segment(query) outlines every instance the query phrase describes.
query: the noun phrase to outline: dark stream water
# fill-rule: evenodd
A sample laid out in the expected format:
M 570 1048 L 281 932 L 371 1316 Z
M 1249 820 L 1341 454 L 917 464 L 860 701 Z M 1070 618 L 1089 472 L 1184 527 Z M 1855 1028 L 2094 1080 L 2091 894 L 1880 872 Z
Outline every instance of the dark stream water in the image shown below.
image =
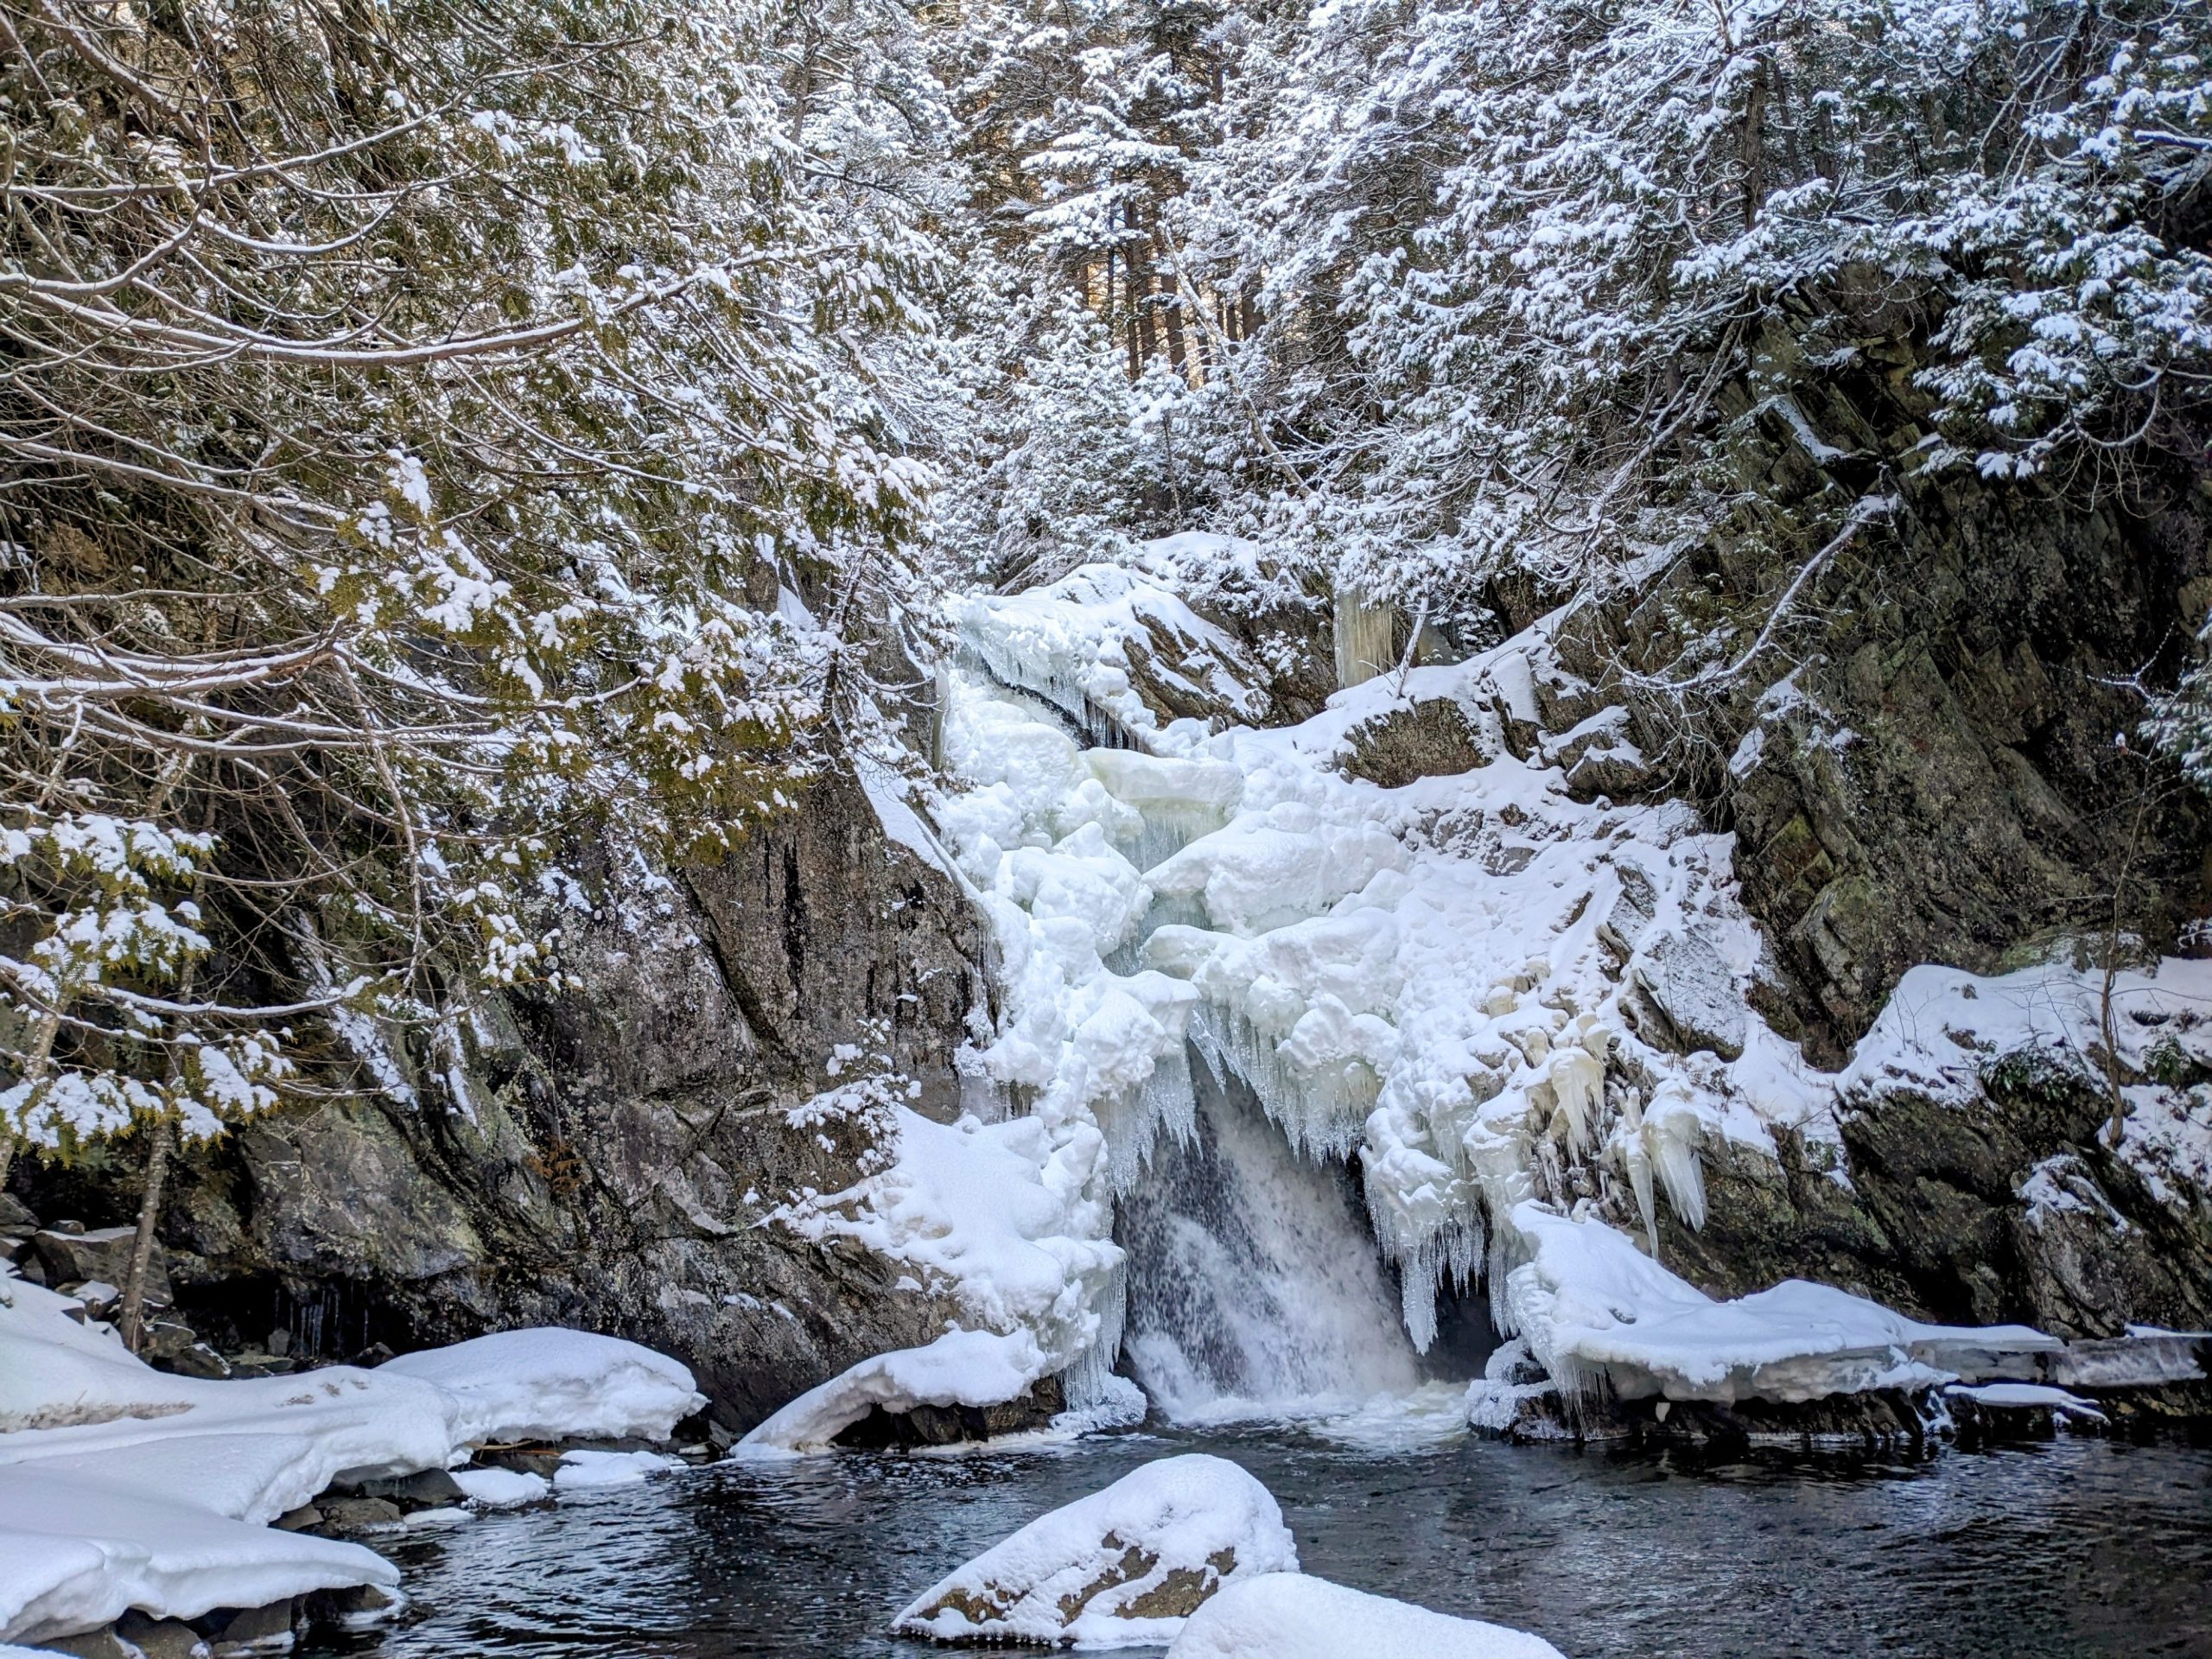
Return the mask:
M 891 1614 L 942 1573 L 1046 1510 L 1098 1489 L 1143 1460 L 1200 1449 L 1238 1460 L 1277 1494 L 1308 1570 L 1363 1588 L 1539 1631 L 1573 1659 L 1811 1656 L 2001 1659 L 2212 1654 L 2212 1450 L 2087 1440 L 1898 1461 L 1772 1452 L 1715 1464 L 1669 1454 L 1517 1448 L 1474 1440 L 1428 1449 L 1357 1450 L 1282 1428 L 1102 1437 L 1071 1446 L 952 1457 L 849 1453 L 781 1465 L 724 1465 L 392 1541 L 414 1601 L 407 1618 L 350 1650 L 397 1659 L 558 1655 L 566 1659 L 735 1659 L 736 1655 L 853 1659 L 939 1652 L 882 1634 Z

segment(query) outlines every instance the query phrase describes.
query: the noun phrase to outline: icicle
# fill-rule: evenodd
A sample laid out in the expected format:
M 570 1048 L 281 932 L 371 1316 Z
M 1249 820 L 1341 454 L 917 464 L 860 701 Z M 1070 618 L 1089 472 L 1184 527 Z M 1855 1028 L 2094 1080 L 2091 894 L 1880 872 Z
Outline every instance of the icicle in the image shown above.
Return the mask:
M 1339 588 L 1335 594 L 1334 614 L 1335 658 L 1339 688 L 1348 689 L 1363 683 L 1395 665 L 1395 607 L 1388 601 L 1375 601 L 1356 589 Z

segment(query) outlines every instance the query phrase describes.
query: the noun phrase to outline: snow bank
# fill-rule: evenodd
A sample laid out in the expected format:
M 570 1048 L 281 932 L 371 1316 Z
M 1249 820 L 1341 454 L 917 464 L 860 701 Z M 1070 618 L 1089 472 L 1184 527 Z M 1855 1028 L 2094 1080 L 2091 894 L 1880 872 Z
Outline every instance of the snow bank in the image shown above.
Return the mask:
M 1563 1659 L 1558 1649 L 1537 1637 L 1510 1628 L 1452 1617 L 1292 1572 L 1258 1576 L 1225 1588 L 1191 1618 L 1169 1649 L 1169 1659 Z
M 1569 1395 L 1592 1388 L 1603 1377 L 1621 1397 L 1732 1403 L 1745 1399 L 1800 1402 L 1878 1389 L 1923 1389 L 2021 1366 L 2063 1346 L 2057 1339 L 2024 1326 L 1954 1327 L 1923 1324 L 1834 1287 L 1793 1280 L 1731 1302 L 1716 1301 L 1639 1251 L 1628 1237 L 1599 1222 L 1571 1220 L 1526 1203 L 1515 1211 L 1512 1222 L 1532 1256 L 1509 1275 L 1507 1299 L 1521 1336 L 1536 1361 Z
M 669 1438 L 676 1423 L 706 1405 L 686 1366 L 632 1342 L 578 1331 L 540 1328 L 499 1332 L 442 1348 L 400 1356 L 379 1368 L 378 1376 L 417 1377 L 446 1390 L 460 1405 L 450 1431 L 461 1441 L 493 1441 L 559 1437 Z
M 397 1583 L 384 1557 L 353 1545 L 266 1528 L 338 1480 L 403 1475 L 464 1460 L 469 1441 L 499 1427 L 550 1433 L 658 1433 L 698 1402 L 684 1368 L 630 1344 L 580 1333 L 525 1331 L 366 1370 L 336 1366 L 285 1376 L 207 1382 L 157 1373 L 126 1351 L 109 1327 L 79 1322 L 77 1303 L 19 1279 L 10 1268 L 0 1275 L 0 1640 L 56 1636 L 100 1625 L 133 1605 L 155 1617 L 193 1618 L 213 1606 L 253 1606 L 315 1589 Z
M 360 1546 L 257 1526 L 219 1516 L 197 1503 L 159 1497 L 142 1483 L 95 1478 L 33 1465 L 0 1471 L 0 1635 L 35 1640 L 97 1628 L 136 1606 L 156 1617 L 192 1618 L 218 1607 L 256 1607 L 318 1590 L 366 1586 L 397 1590 L 398 1571 L 382 1556 Z
M 895 1631 L 944 1643 L 1115 1647 L 1154 1644 L 1173 1640 L 1185 1618 L 1209 1595 L 1259 1575 L 1296 1571 L 1296 1548 L 1273 1497 L 1254 1477 L 1227 1459 L 1196 1453 L 1150 1462 L 1103 1490 L 1043 1516 L 933 1586 L 897 1617 Z M 1366 1652 L 1356 1643 L 1337 1653 Z
M 899 1414 L 920 1407 L 988 1407 L 1013 1400 L 1048 1372 L 1047 1358 L 1027 1330 L 1006 1334 L 956 1330 L 925 1346 L 874 1356 L 796 1398 L 747 1433 L 737 1450 L 755 1454 L 798 1453 L 827 1449 L 842 1430 L 864 1419 L 875 1406 Z

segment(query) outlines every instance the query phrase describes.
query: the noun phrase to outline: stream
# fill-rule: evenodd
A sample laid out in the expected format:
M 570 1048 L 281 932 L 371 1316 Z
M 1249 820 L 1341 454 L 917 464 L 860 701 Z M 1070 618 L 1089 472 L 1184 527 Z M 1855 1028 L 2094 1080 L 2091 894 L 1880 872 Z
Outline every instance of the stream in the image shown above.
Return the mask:
M 1473 1439 L 1429 1440 L 1421 1396 L 1321 1433 L 1289 1426 L 1104 1436 L 1071 1444 L 945 1456 L 849 1453 L 782 1464 L 727 1464 L 386 1541 L 414 1599 L 404 1620 L 342 1650 L 387 1659 L 556 1655 L 567 1659 L 879 1659 L 942 1651 L 883 1634 L 894 1612 L 938 1577 L 1046 1510 L 1090 1493 L 1149 1459 L 1199 1449 L 1236 1459 L 1278 1495 L 1307 1570 L 1366 1589 L 1539 1631 L 1573 1659 L 1783 1659 L 1784 1656 L 2017 1659 L 2212 1653 L 2212 1449 L 2085 1440 L 1977 1452 L 1944 1451 L 1917 1461 L 1775 1452 L 1704 1464 L 1682 1454 L 1517 1447 Z

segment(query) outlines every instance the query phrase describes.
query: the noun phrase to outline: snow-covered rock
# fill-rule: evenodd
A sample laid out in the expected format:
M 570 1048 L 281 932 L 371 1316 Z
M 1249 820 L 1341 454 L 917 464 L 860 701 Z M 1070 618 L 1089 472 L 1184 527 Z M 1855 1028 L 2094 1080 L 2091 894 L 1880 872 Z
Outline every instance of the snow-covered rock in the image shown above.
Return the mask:
M 943 1643 L 1108 1647 L 1153 1644 L 1172 1640 L 1189 1615 L 1222 1588 L 1261 1575 L 1296 1571 L 1296 1549 L 1273 1496 L 1243 1468 L 1224 1459 L 1195 1453 L 1150 1462 L 1103 1490 L 1041 1516 L 933 1586 L 897 1617 L 896 1630 Z
M 957 1330 L 925 1346 L 872 1357 L 794 1400 L 747 1433 L 737 1450 L 753 1455 L 825 1451 L 844 1429 L 863 1420 L 875 1406 L 897 1414 L 924 1406 L 990 1407 L 1020 1395 L 1047 1371 L 1047 1358 L 1027 1330 L 1007 1334 Z
M 512 1508 L 539 1502 L 548 1496 L 551 1485 L 543 1475 L 497 1467 L 455 1470 L 451 1476 L 471 1503 L 489 1509 Z
M 1627 1236 L 1599 1222 L 1572 1220 L 1524 1203 L 1512 1218 L 1532 1257 L 1510 1273 L 1505 1294 L 1532 1357 L 1569 1393 L 1595 1386 L 1601 1376 L 1620 1397 L 1732 1402 L 1750 1399 L 1796 1402 L 1878 1389 L 1918 1389 L 2019 1370 L 2063 1347 L 2057 1339 L 2025 1326 L 1955 1327 L 1923 1324 L 1831 1287 L 1793 1280 L 1732 1301 L 1716 1301 L 1641 1252 Z
M 1563 1659 L 1556 1647 L 1531 1634 L 1479 1621 L 1458 1618 L 1291 1571 L 1250 1578 L 1225 1588 L 1192 1615 L 1169 1649 L 1169 1659 Z
M 289 1376 L 210 1382 L 156 1372 L 126 1351 L 107 1326 L 79 1323 L 80 1304 L 22 1281 L 11 1268 L 0 1269 L 0 1639 L 54 1637 L 102 1625 L 132 1606 L 156 1618 L 194 1618 L 214 1606 L 253 1607 L 317 1589 L 397 1586 L 396 1569 L 372 1550 L 266 1526 L 338 1481 L 408 1475 L 465 1460 L 470 1441 L 502 1428 L 551 1434 L 658 1433 L 699 1402 L 683 1367 L 630 1343 L 550 1330 L 513 1333 L 368 1370 L 340 1366 Z
M 667 1439 L 677 1423 L 706 1404 L 683 1363 L 626 1340 L 582 1332 L 540 1328 L 495 1333 L 446 1347 L 399 1356 L 379 1368 L 379 1375 L 419 1378 L 440 1387 L 461 1405 L 451 1430 L 456 1439 L 471 1441 L 506 1440 L 561 1436 Z

